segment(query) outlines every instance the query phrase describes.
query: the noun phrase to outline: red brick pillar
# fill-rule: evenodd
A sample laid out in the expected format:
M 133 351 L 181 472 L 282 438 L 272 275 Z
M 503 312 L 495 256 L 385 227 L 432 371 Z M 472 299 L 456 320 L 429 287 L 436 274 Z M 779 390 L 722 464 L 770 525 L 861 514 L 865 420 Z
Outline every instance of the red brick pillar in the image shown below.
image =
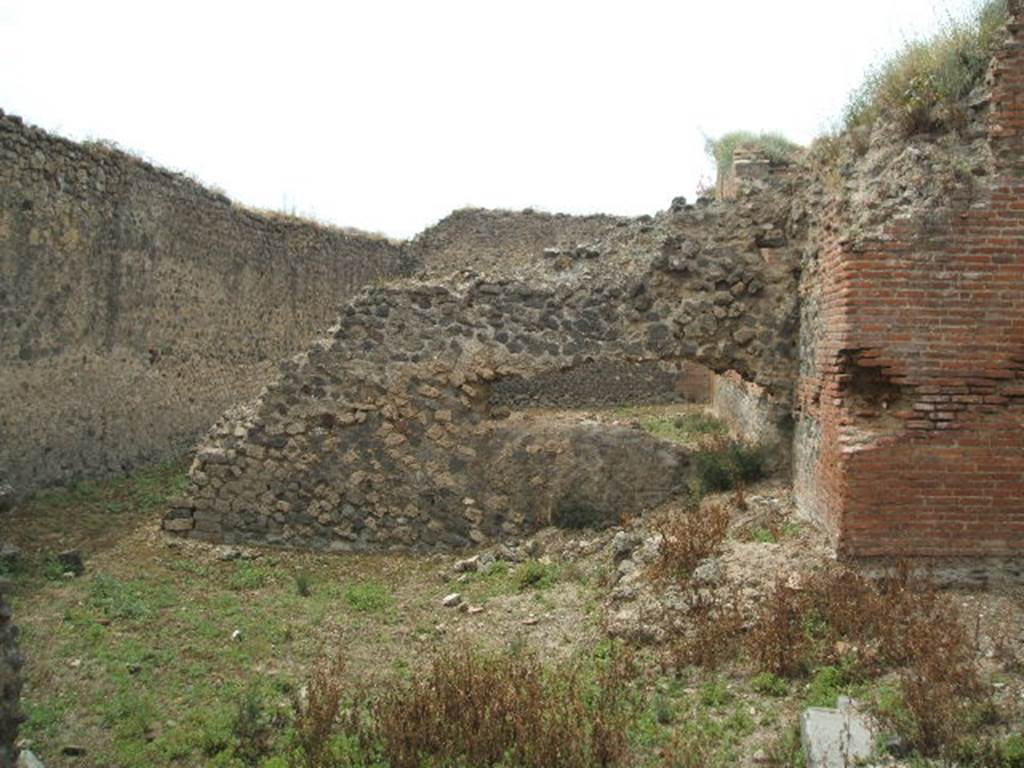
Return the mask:
M 891 222 L 877 240 L 823 244 L 819 343 L 815 377 L 801 383 L 802 401 L 820 431 L 817 451 L 802 492 L 835 535 L 840 552 L 849 555 L 987 556 L 1024 554 L 1024 40 L 1021 29 L 1021 0 L 1013 0 L 1009 40 L 996 56 L 991 72 L 990 144 L 995 162 L 995 175 L 955 191 L 942 208 Z

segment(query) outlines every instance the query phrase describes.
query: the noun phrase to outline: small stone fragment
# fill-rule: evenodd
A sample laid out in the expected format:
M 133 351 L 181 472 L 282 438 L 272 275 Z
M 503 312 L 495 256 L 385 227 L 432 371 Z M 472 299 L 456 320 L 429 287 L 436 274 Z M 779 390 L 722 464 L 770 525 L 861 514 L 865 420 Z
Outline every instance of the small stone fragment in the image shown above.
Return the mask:
M 453 570 L 458 573 L 474 572 L 478 570 L 480 565 L 480 556 L 479 555 L 457 561 L 453 566 Z

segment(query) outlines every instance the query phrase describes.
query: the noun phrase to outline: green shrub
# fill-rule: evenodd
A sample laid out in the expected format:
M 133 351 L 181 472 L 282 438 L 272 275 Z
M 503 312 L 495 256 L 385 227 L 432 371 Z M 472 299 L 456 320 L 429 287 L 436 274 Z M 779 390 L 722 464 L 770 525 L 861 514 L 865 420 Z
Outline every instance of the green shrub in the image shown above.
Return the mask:
M 789 685 L 788 681 L 770 672 L 762 672 L 753 678 L 752 683 L 753 690 L 762 694 L 777 697 L 783 697 L 787 695 L 789 691 Z
M 758 480 L 765 476 L 766 458 L 763 448 L 733 441 L 719 446 L 706 448 L 694 454 L 693 460 L 694 474 L 693 491 L 699 496 L 710 493 L 726 491 Z
M 717 677 L 705 681 L 700 687 L 698 693 L 700 703 L 705 706 L 715 708 L 723 706 L 729 703 L 733 699 L 733 695 L 725 681 Z
M 1006 0 L 988 0 L 968 19 L 952 20 L 931 39 L 908 42 L 904 48 L 872 70 L 851 98 L 844 115 L 844 123 L 848 129 L 872 125 L 882 115 L 893 116 L 907 135 L 942 128 L 959 128 L 966 118 L 962 102 L 983 79 L 992 56 L 1003 38 L 1003 26 L 1007 15 Z
M 267 702 L 258 690 L 250 689 L 243 693 L 237 701 L 232 726 L 232 732 L 236 741 L 235 753 L 246 765 L 259 765 L 261 758 L 270 752 L 276 724 L 268 712 Z
M 835 707 L 839 696 L 845 692 L 850 684 L 849 671 L 843 668 L 830 665 L 817 669 L 814 673 L 808 685 L 806 699 L 807 706 L 828 707 Z
M 706 138 L 705 151 L 714 161 L 720 175 L 726 173 L 731 167 L 736 149 L 742 146 L 748 146 L 766 154 L 772 162 L 786 162 L 792 159 L 799 146 L 778 133 L 756 133 L 745 131 L 732 131 L 716 139 Z

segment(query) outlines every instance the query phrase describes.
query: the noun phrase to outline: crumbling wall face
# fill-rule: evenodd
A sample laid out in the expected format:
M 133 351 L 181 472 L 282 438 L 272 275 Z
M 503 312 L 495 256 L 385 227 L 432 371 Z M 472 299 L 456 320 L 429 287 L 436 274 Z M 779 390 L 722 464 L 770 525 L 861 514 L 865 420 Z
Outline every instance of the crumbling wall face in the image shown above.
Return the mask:
M 311 223 L 254 214 L 180 176 L 162 171 L 118 151 L 64 141 L 0 113 L 0 393 L 0 480 L 11 483 L 18 494 L 76 478 L 122 471 L 137 464 L 182 455 L 229 404 L 255 396 L 279 359 L 304 347 L 315 332 L 330 323 L 340 299 L 377 277 L 398 275 L 405 267 L 401 247 L 388 241 L 329 229 Z
M 710 404 L 714 413 L 727 424 L 731 434 L 742 441 L 762 447 L 769 465 L 773 471 L 789 470 L 793 440 L 791 400 L 769 396 L 763 387 L 746 380 L 733 370 L 712 376 Z
M 2 587 L 0 587 L 0 767 L 14 766 L 18 751 L 15 745 L 19 727 L 24 718 L 20 709 L 21 669 L 23 663 L 18 644 L 18 631 L 11 621 L 12 613 L 4 598 Z
M 804 507 L 828 523 L 842 553 L 852 555 L 1010 555 L 1024 551 L 1024 46 L 1018 17 L 1010 25 L 1014 40 L 998 55 L 993 71 L 990 143 L 995 162 L 994 177 L 957 187 L 944 208 L 889 222 L 879 239 L 823 243 L 816 369 L 805 371 L 800 388 L 800 408 L 812 422 L 797 431 L 805 443 L 798 451 L 799 460 L 816 458 L 812 482 L 798 476 L 797 489 Z
M 460 546 L 501 535 L 524 533 L 554 521 L 605 521 L 658 504 L 686 480 L 688 457 L 641 431 L 626 429 L 559 428 L 502 420 L 508 408 L 494 406 L 509 381 L 529 380 L 601 361 L 642 365 L 693 359 L 718 370 L 735 369 L 785 398 L 793 385 L 794 270 L 778 249 L 767 258 L 755 247 L 747 253 L 697 243 L 712 234 L 697 229 L 688 241 L 673 236 L 630 271 L 607 268 L 585 276 L 567 272 L 531 279 L 491 279 L 464 273 L 438 280 L 410 280 L 366 290 L 345 307 L 337 325 L 305 353 L 284 365 L 277 380 L 252 404 L 227 414 L 197 453 L 187 497 L 172 504 L 164 529 L 210 541 L 250 541 L 332 549 Z

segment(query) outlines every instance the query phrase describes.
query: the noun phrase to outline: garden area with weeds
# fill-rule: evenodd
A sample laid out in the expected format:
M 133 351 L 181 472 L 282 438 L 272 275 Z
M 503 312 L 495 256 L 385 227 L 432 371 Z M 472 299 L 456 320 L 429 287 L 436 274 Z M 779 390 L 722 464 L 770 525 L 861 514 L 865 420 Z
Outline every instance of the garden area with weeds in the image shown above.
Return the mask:
M 795 518 L 787 484 L 765 478 L 754 448 L 731 443 L 721 423 L 699 412 L 668 414 L 641 410 L 618 414 L 671 441 L 680 433 L 706 454 L 687 492 L 649 514 L 602 531 L 545 529 L 526 540 L 500 542 L 474 552 L 329 555 L 252 547 L 211 546 L 167 537 L 158 530 L 162 507 L 183 483 L 184 463 L 171 463 L 119 479 L 39 495 L 12 511 L 9 543 L 21 549 L 16 559 L 3 561 L 27 662 L 22 739 L 48 766 L 417 767 L 428 766 L 671 768 L 804 765 L 798 722 L 806 706 L 834 707 L 841 695 L 858 700 L 876 721 L 879 758 L 892 765 L 1024 766 L 1021 705 L 1024 700 L 1024 657 L 1019 630 L 1024 602 L 1012 587 L 943 592 L 928 579 L 895 566 L 876 579 L 834 562 L 820 533 Z M 63 572 L 53 553 L 79 548 L 86 570 L 78 576 Z

